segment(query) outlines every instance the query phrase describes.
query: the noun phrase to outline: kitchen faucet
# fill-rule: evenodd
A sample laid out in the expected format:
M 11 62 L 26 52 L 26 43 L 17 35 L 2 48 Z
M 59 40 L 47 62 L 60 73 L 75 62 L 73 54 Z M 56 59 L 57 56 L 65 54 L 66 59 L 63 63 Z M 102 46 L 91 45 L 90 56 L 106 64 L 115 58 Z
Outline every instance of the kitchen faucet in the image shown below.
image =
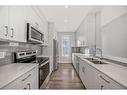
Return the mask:
M 101 61 L 103 58 L 102 53 L 102 49 L 98 48 L 96 48 L 96 55 L 98 50 L 100 53 L 100 57 L 99 57 Z

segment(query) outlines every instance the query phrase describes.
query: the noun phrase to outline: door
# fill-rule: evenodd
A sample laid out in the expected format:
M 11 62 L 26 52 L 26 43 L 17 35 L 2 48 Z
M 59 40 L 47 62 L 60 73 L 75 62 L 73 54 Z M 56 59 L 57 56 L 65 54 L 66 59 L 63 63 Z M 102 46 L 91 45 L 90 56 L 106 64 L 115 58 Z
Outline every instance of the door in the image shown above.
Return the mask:
M 69 35 L 62 35 L 61 39 L 62 37 L 61 48 L 61 52 L 62 50 L 61 55 L 62 59 L 62 63 L 71 63 L 71 36 Z
M 8 6 L 0 6 L 0 38 L 4 39 L 8 39 Z

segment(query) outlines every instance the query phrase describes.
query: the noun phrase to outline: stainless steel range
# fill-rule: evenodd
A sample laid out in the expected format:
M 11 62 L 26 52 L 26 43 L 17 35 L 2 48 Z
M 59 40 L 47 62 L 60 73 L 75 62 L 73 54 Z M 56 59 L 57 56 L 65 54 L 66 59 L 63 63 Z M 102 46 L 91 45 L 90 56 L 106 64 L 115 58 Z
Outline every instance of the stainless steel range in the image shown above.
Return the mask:
M 27 51 L 24 51 L 14 52 L 14 58 L 13 56 L 14 60 L 14 63 L 30 63 L 39 64 L 39 89 L 44 82 L 46 78 L 49 74 L 50 67 L 49 64 L 49 57 L 37 57 L 36 54 L 37 56 L 37 51 L 31 50 Z

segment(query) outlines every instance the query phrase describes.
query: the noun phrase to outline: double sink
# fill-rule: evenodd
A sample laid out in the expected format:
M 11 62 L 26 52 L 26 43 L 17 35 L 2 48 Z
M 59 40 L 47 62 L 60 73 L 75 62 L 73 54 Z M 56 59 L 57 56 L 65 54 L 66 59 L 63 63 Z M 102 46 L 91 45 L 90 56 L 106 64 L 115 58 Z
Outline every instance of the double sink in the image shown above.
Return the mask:
M 94 64 L 109 64 L 105 62 L 104 62 L 101 60 L 93 58 L 84 58 L 87 60 L 93 63 Z

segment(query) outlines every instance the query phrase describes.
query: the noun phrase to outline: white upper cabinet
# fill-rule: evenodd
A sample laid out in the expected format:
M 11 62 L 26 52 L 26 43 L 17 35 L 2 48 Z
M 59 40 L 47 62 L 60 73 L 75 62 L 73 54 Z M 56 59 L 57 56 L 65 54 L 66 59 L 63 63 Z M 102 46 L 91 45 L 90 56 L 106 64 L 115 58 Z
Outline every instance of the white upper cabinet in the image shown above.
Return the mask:
M 36 10 L 39 10 L 35 7 L 29 6 L 0 6 L 0 39 L 5 40 L 15 41 L 20 42 L 26 42 L 27 40 L 26 41 L 27 32 L 26 23 L 31 23 L 33 27 L 34 26 L 37 29 L 42 33 L 43 33 L 44 37 L 44 41 L 43 45 L 47 45 L 48 43 L 48 23 L 44 17 L 45 16 L 43 16 Z
M 21 6 L 0 6 L 0 38 L 4 39 L 5 41 L 5 39 L 9 40 L 22 42 L 26 42 L 26 37 L 25 39 L 26 35 L 25 36 L 26 29 L 26 21 L 25 23 L 26 17 L 26 11 L 24 6 L 20 7 Z
M 29 6 L 27 8 L 27 22 L 31 24 L 33 25 L 31 26 L 33 26 L 38 29 L 39 29 L 39 18 L 35 11 L 33 7 Z
M 26 7 L 24 6 L 13 6 L 9 7 L 9 35 L 10 33 L 9 39 L 11 40 L 23 42 L 26 42 Z
M 8 27 L 9 29 L 8 24 L 8 6 L 0 6 L 0 38 L 4 39 L 8 39 Z
M 44 22 L 42 18 L 43 18 L 43 15 L 41 18 L 41 13 L 40 15 L 35 7 L 28 6 L 30 7 L 27 7 L 27 22 L 30 23 L 42 33 L 43 33 L 44 37 L 44 43 L 41 45 L 48 45 L 48 22 Z M 46 18 L 44 18 L 44 19 L 45 19 Z
M 95 15 L 95 33 L 96 31 L 95 36 L 96 40 L 95 38 L 96 46 L 96 47 L 101 49 L 102 48 L 102 44 L 101 31 L 101 12 L 96 12 Z
M 44 27 L 44 45 L 48 45 L 48 23 L 46 23 L 46 25 Z
M 92 47 L 96 45 L 97 48 L 101 48 L 102 47 L 101 44 L 102 44 L 101 37 L 101 13 L 100 11 L 96 11 L 94 12 L 88 13 L 83 21 L 79 27 L 80 28 L 76 31 L 77 41 L 77 45 L 80 46 L 84 45 L 87 46 L 91 47 L 92 45 Z
M 77 33 L 77 42 L 78 46 L 90 46 L 88 47 L 96 45 L 95 44 L 95 18 L 94 13 L 91 13 L 87 14 L 87 15 L 81 24 L 79 28 L 79 30 L 78 28 L 76 35 Z
M 88 46 L 94 46 L 95 44 L 95 17 L 93 13 L 89 14 L 86 20 L 87 20 L 86 25 L 85 23 L 86 27 L 86 31 L 87 41 Z

